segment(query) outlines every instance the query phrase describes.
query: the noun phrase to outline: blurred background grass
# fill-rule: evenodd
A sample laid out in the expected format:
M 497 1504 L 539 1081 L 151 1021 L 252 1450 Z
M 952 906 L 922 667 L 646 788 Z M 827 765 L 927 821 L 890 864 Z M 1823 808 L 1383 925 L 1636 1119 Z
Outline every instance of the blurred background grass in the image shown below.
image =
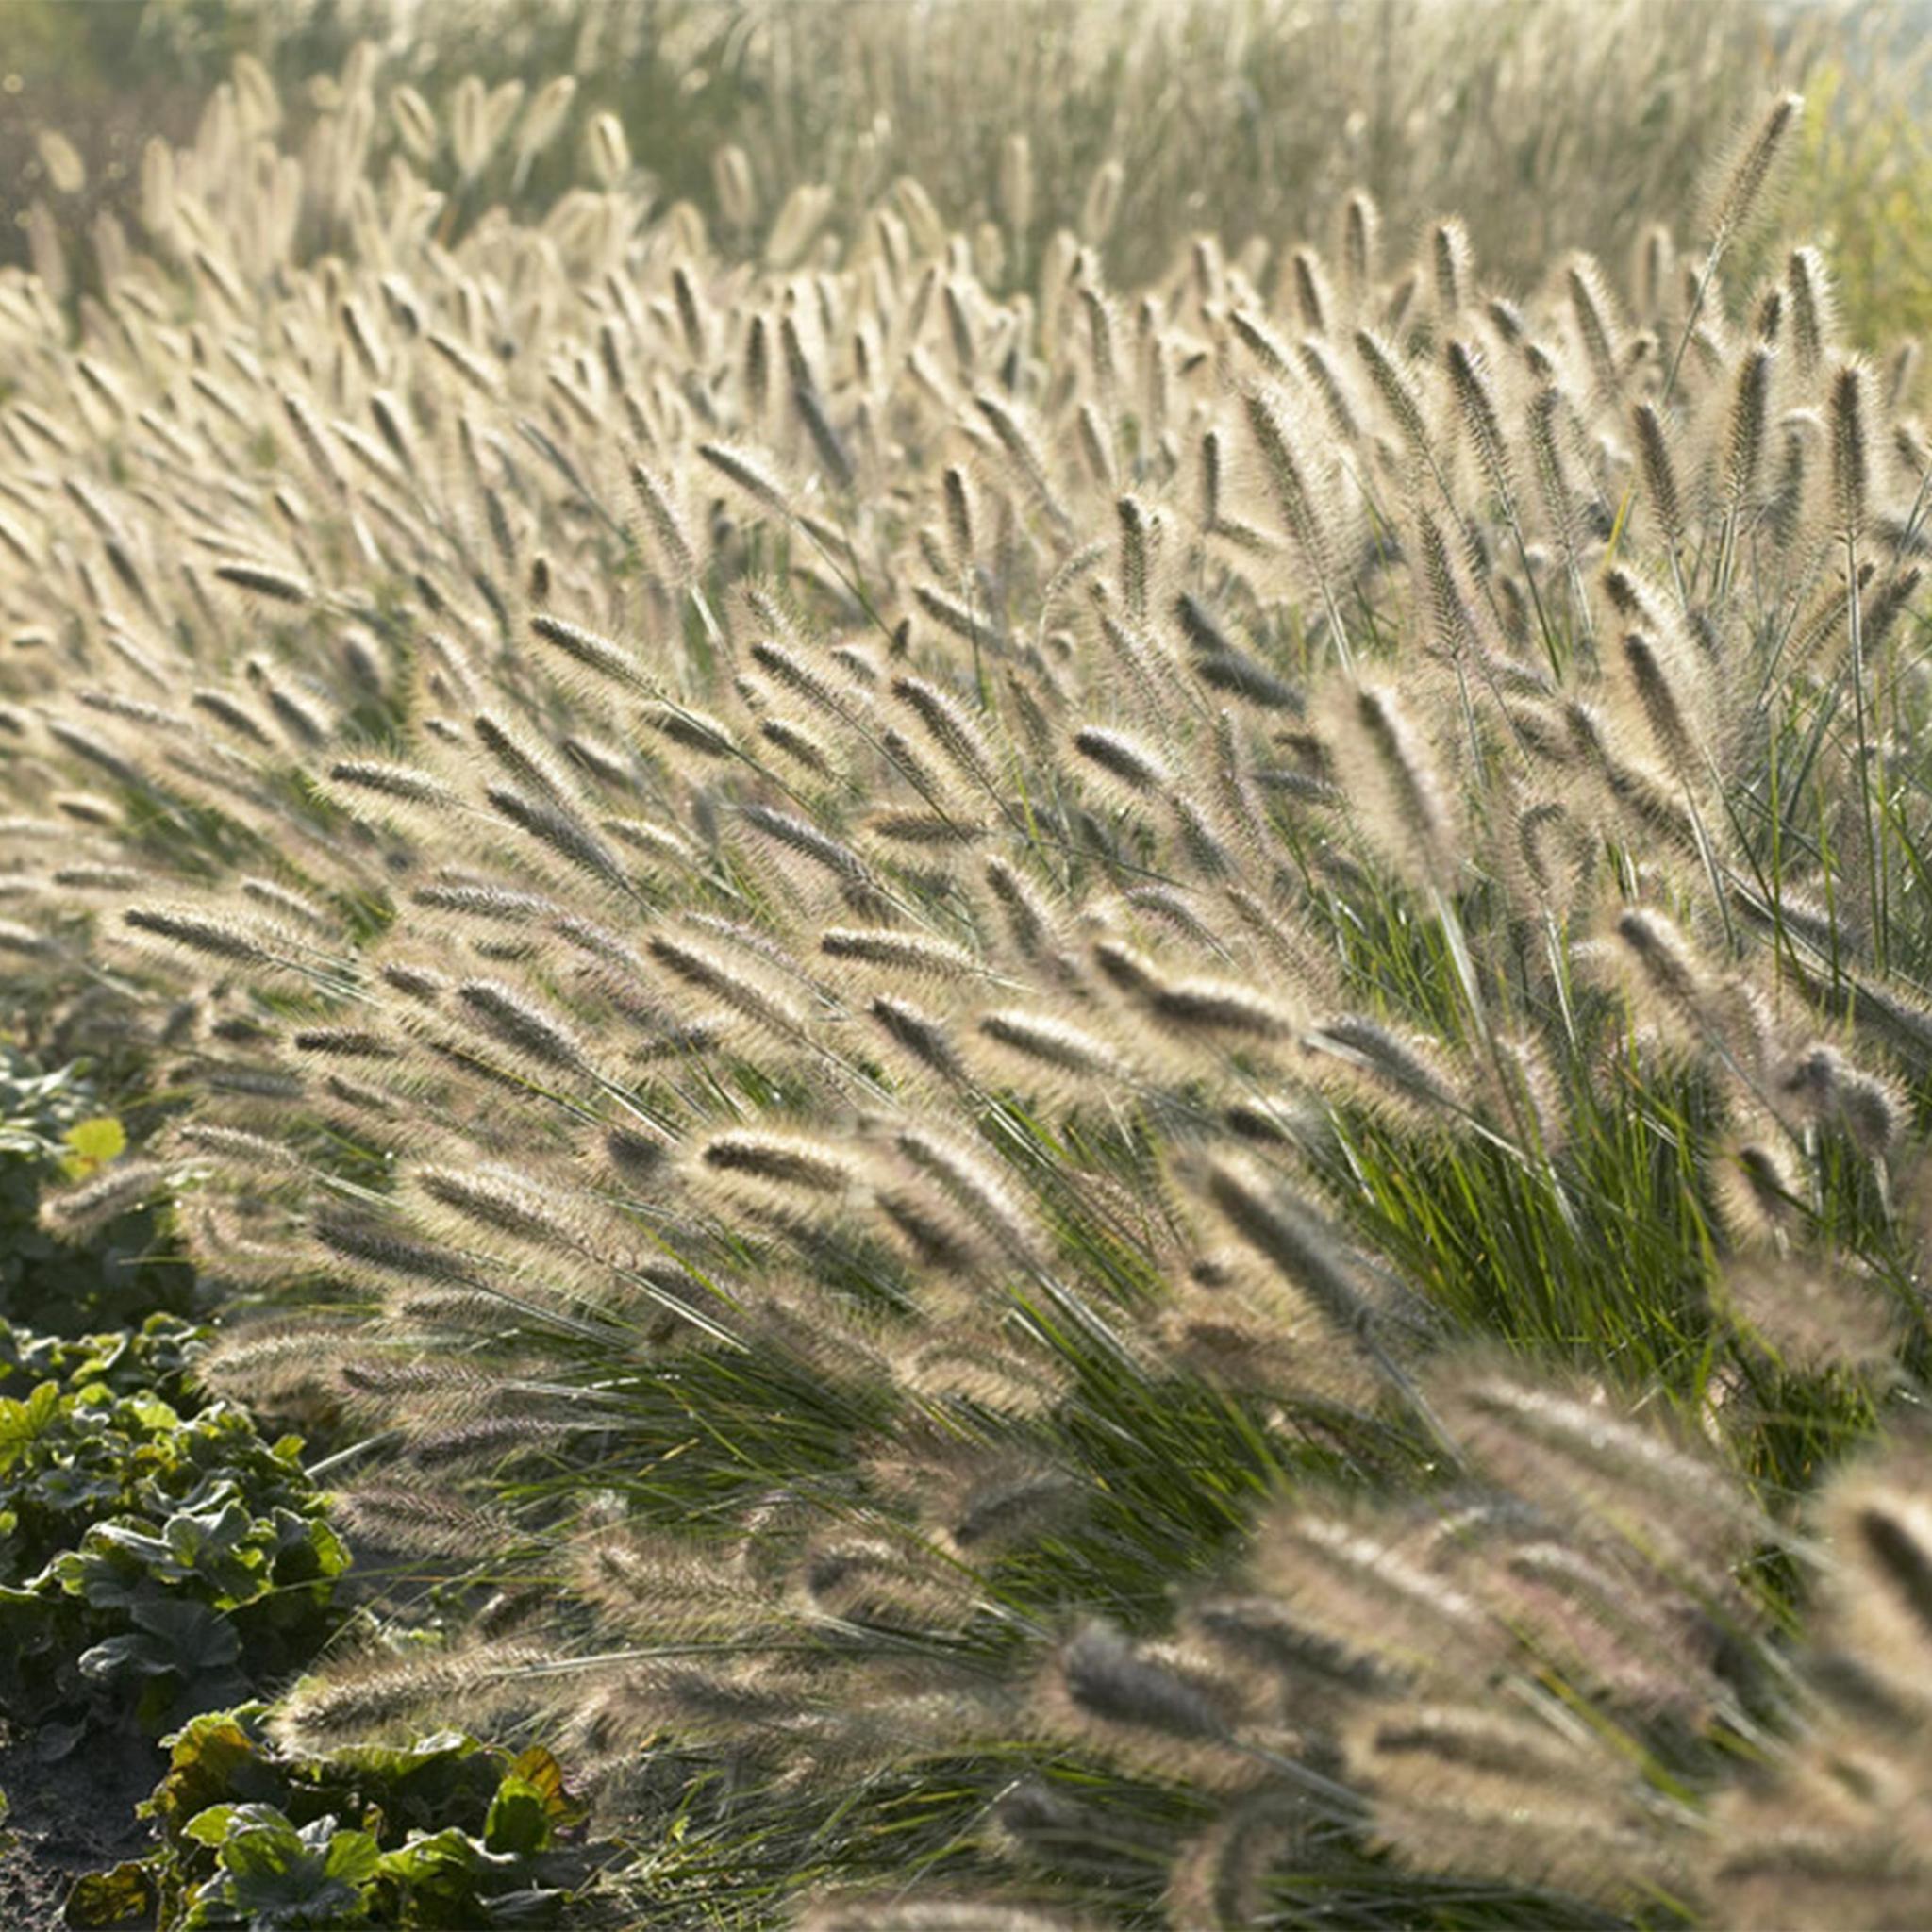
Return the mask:
M 1662 215 L 1688 238 L 1708 169 L 1733 127 L 1779 85 L 1807 92 L 1806 152 L 1793 175 L 1793 222 L 1829 236 L 1852 333 L 1875 348 L 1932 322 L 1932 13 L 1918 0 L 1796 7 L 1780 0 L 7 0 L 0 75 L 0 190 L 12 217 L 0 248 L 25 260 L 27 209 L 45 199 L 70 228 L 125 197 L 148 135 L 186 139 L 205 96 L 244 51 L 263 62 L 297 115 L 362 39 L 383 48 L 385 77 L 439 103 L 465 72 L 491 81 L 567 72 L 578 77 L 578 122 L 606 108 L 623 120 L 633 156 L 669 199 L 689 199 L 715 217 L 712 157 L 727 142 L 745 149 L 766 214 L 797 183 L 824 182 L 841 207 L 861 206 L 902 173 L 942 188 L 949 222 L 994 211 L 1008 137 L 1024 131 L 1034 157 L 1033 236 L 1074 224 L 1099 169 L 1111 158 L 1124 170 L 1109 266 L 1128 281 L 1159 272 L 1183 236 L 1207 226 L 1229 241 L 1324 239 L 1342 192 L 1362 184 L 1378 198 L 1397 242 L 1444 210 L 1463 213 L 1486 275 L 1507 286 L 1582 245 L 1617 267 L 1642 222 Z M 49 177 L 36 137 L 50 126 L 69 136 L 87 163 L 87 186 L 65 193 Z M 569 178 L 575 158 L 556 150 L 531 185 L 540 195 Z

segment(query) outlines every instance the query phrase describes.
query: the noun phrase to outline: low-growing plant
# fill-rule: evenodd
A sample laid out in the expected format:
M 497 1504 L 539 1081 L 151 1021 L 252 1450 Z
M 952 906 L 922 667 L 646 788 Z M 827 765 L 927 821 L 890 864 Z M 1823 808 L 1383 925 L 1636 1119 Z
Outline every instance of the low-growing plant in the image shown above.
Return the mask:
M 150 1315 L 141 1327 L 81 1336 L 45 1335 L 0 1322 L 0 1396 L 25 1398 L 42 1383 L 95 1388 L 114 1396 L 151 1394 L 188 1411 L 198 1404 L 189 1370 L 197 1344 L 207 1343 L 210 1333 L 170 1314 Z
M 265 1441 L 247 1414 L 228 1402 L 201 1405 L 186 1391 L 186 1354 L 200 1334 L 171 1317 L 154 1316 L 140 1333 L 55 1342 L 0 1325 L 0 1707 L 50 1740 L 76 1744 L 92 1725 L 132 1725 L 155 1737 L 199 1710 L 232 1704 L 307 1663 L 331 1626 L 332 1586 L 348 1559 L 299 1460 L 299 1438 Z
M 280 1751 L 263 1731 L 264 1705 L 202 1714 L 171 1738 L 169 1769 L 143 1812 L 154 1820 L 161 1841 L 151 1856 L 79 1880 L 65 1910 L 69 1925 L 110 1925 L 139 1916 L 159 1932 L 271 1932 L 271 1928 L 379 1926 L 394 1932 L 484 1932 L 498 1927 L 591 1926 L 599 1915 L 577 1892 L 598 1853 L 583 1843 L 583 1807 L 570 1797 L 555 1757 L 538 1746 L 515 1756 L 458 1732 L 309 1757 Z
M 42 1193 L 52 1184 L 87 1178 L 124 1152 L 126 1131 L 116 1115 L 102 1111 L 92 1085 L 73 1063 L 47 1072 L 11 1047 L 0 1047 L 0 1317 L 36 1330 L 80 1336 L 120 1322 L 139 1323 L 157 1308 L 185 1314 L 192 1305 L 193 1274 L 167 1240 L 161 1205 L 137 1201 L 78 1243 L 38 1219 Z

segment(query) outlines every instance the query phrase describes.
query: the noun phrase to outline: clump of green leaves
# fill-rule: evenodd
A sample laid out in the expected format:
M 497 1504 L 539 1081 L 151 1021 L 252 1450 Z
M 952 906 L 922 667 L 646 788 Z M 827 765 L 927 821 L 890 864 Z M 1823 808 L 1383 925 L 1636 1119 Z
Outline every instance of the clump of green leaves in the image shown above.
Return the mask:
M 40 1071 L 14 1048 L 0 1048 L 0 1155 L 38 1159 L 58 1158 L 64 1135 L 81 1123 L 89 1112 L 87 1088 L 73 1065 L 47 1074 Z
M 194 1411 L 185 1390 L 186 1358 L 198 1332 L 171 1316 L 154 1316 L 139 1333 L 60 1341 L 0 1328 L 0 1707 L 18 1719 L 63 1726 L 70 1745 L 93 1723 L 129 1724 L 157 1736 L 199 1711 L 236 1701 L 307 1660 L 331 1626 L 331 1593 L 348 1556 L 325 1519 L 322 1495 L 302 1471 L 299 1437 L 266 1441 L 244 1410 L 219 1401 Z
M 528 1927 L 586 1923 L 576 1890 L 591 1865 L 591 1851 L 579 1842 L 583 1810 L 567 1793 L 558 1760 L 540 1747 L 516 1757 L 451 1729 L 399 1746 L 357 1747 L 317 1757 L 285 1755 L 263 1733 L 266 1706 L 252 1705 L 194 1719 L 171 1740 L 171 1766 L 144 1811 L 157 1821 L 162 1841 L 150 1857 L 79 1880 L 66 1911 L 70 1924 L 108 1924 L 138 1912 L 152 1915 L 158 1932 L 191 1932 L 191 1928 L 352 1926 L 430 1928 Z
M 148 1391 L 186 1410 L 196 1406 L 189 1382 L 190 1353 L 207 1332 L 175 1316 L 162 1313 L 150 1316 L 141 1327 L 75 1337 L 42 1334 L 0 1320 L 0 1397 L 23 1398 L 44 1381 L 100 1387 L 118 1396 Z
M 14 1049 L 0 1047 L 0 1317 L 63 1334 L 137 1321 L 158 1307 L 186 1313 L 193 1289 L 193 1274 L 165 1240 L 158 1208 L 142 1208 L 118 1218 L 85 1242 L 64 1241 L 38 1222 L 42 1191 L 51 1183 L 84 1180 L 125 1150 L 128 1136 L 121 1121 L 102 1107 L 87 1077 L 73 1064 L 46 1073 Z

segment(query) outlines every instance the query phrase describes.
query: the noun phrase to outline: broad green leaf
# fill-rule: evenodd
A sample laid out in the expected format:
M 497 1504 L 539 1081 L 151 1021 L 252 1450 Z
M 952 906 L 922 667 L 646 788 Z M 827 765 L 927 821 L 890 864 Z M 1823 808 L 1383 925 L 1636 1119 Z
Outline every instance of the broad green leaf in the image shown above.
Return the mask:
M 238 1711 L 220 1711 L 195 1718 L 169 1740 L 170 1768 L 150 1802 L 150 1808 L 165 1831 L 186 1824 L 222 1800 L 256 1800 L 280 1789 L 280 1782 L 263 1762 L 261 1750 L 242 1722 L 262 1707 L 248 1705 Z
M 175 1668 L 174 1655 L 163 1641 L 143 1632 L 119 1634 L 89 1648 L 77 1658 L 77 1668 L 84 1678 L 108 1685 L 125 1678 L 149 1678 Z
M 60 1409 L 61 1392 L 58 1382 L 41 1382 L 24 1401 L 8 1398 L 0 1399 L 0 1473 L 7 1469 L 52 1428 Z
M 144 1566 L 166 1564 L 174 1554 L 166 1541 L 132 1524 L 117 1522 L 96 1525 L 88 1533 L 87 1545 L 90 1550 L 110 1549 L 126 1555 Z
M 179 1667 L 188 1672 L 220 1669 L 237 1662 L 242 1653 L 242 1639 L 231 1620 L 200 1604 L 170 1598 L 137 1604 L 130 1612 L 138 1624 L 168 1645 Z
M 128 1399 L 134 1420 L 143 1428 L 157 1435 L 180 1427 L 183 1419 L 171 1405 L 150 1391 L 137 1391 Z
M 571 1799 L 565 1788 L 562 1767 L 553 1754 L 543 1746 L 532 1746 L 517 1757 L 510 1767 L 509 1775 L 532 1786 L 542 1796 L 546 1810 L 554 1824 L 574 1822 L 583 1815 L 583 1807 Z
M 251 1812 L 265 1821 L 268 1816 L 281 1817 L 266 1806 L 225 1802 L 207 1807 L 189 1819 L 182 1828 L 182 1835 L 193 1841 L 218 1847 L 228 1836 L 239 1815 Z
M 328 1841 L 325 1870 L 328 1876 L 359 1886 L 376 1874 L 381 1855 L 374 1834 L 360 1830 L 342 1830 L 335 1833 Z
M 101 1928 L 151 1924 L 158 1905 L 156 1872 L 153 1863 L 126 1861 L 104 1872 L 90 1873 L 77 1878 L 69 1892 L 63 1910 L 63 1923 L 70 1927 Z
M 485 1824 L 484 1841 L 490 1852 L 529 1857 L 545 1848 L 551 1837 L 551 1823 L 544 1793 L 538 1786 L 512 1775 L 505 1778 L 491 1803 Z
M 67 1130 L 62 1141 L 68 1151 L 59 1161 L 62 1171 L 70 1179 L 81 1179 L 92 1174 L 124 1152 L 127 1144 L 125 1132 L 121 1122 L 113 1116 L 97 1116 L 79 1123 Z

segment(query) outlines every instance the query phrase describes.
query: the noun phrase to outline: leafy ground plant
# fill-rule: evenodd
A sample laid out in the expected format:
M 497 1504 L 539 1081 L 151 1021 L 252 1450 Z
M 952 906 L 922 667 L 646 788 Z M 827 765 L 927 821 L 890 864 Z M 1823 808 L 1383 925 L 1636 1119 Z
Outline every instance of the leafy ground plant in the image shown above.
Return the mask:
M 79 1881 L 67 1907 L 70 1925 L 108 1925 L 138 1914 L 151 1918 L 158 1932 L 293 1927 L 491 1928 L 534 1927 L 592 1924 L 575 1890 L 591 1867 L 593 1852 L 580 1842 L 584 1809 L 569 1796 L 556 1758 L 536 1746 L 515 1757 L 452 1730 L 394 1746 L 371 1746 L 309 1757 L 282 1752 L 263 1733 L 266 1707 L 256 1704 L 196 1718 L 171 1740 L 171 1766 L 143 1812 L 155 1819 L 162 1841 L 151 1857 Z
M 228 1704 L 308 1659 L 330 1626 L 334 1580 L 348 1559 L 299 1460 L 299 1438 L 266 1441 L 243 1410 L 221 1401 L 197 1407 L 184 1388 L 185 1353 L 197 1332 L 172 1317 L 154 1316 L 140 1333 L 57 1342 L 0 1325 L 0 1696 L 8 1716 L 41 1725 L 42 1739 L 77 1742 L 90 1725 L 130 1724 L 154 1737 L 203 1708 Z
M 134 1199 L 80 1242 L 38 1222 L 40 1203 L 48 1186 L 88 1178 L 125 1150 L 127 1135 L 121 1120 L 102 1108 L 91 1081 L 73 1064 L 46 1071 L 12 1046 L 0 1045 L 0 1317 L 42 1330 L 73 1335 L 124 1322 L 137 1324 L 156 1308 L 186 1313 L 194 1286 L 192 1273 L 164 1238 L 160 1216 L 145 1200 Z

